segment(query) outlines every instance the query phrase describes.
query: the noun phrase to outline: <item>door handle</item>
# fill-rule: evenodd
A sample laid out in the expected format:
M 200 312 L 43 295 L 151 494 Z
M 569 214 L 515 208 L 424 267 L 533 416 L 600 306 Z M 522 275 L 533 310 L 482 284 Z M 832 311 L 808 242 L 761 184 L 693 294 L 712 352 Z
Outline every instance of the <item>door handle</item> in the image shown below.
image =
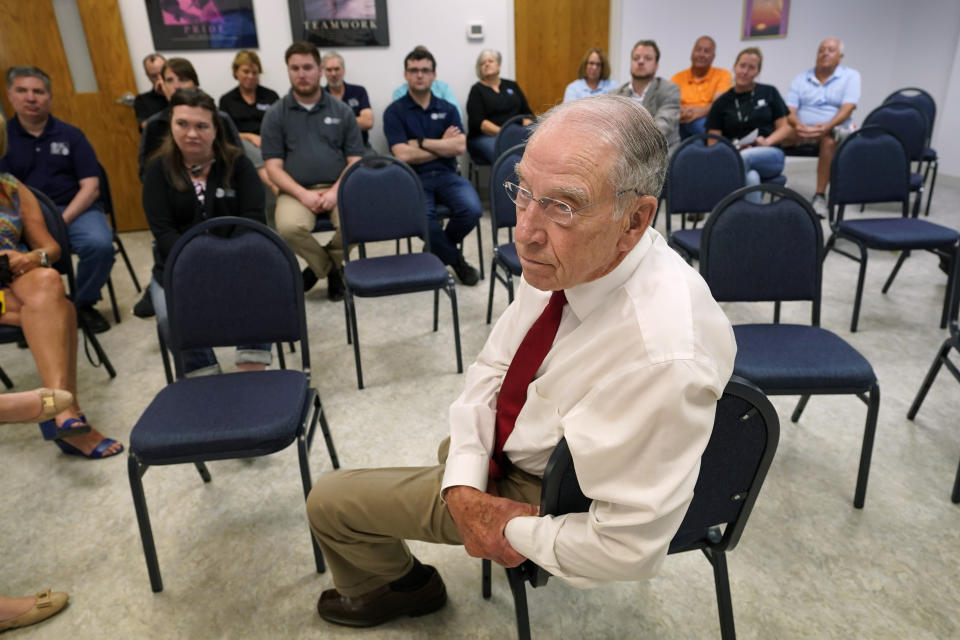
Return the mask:
M 116 103 L 124 105 L 130 107 L 134 106 L 135 101 L 136 97 L 132 92 L 125 92 L 123 96 L 115 100 Z

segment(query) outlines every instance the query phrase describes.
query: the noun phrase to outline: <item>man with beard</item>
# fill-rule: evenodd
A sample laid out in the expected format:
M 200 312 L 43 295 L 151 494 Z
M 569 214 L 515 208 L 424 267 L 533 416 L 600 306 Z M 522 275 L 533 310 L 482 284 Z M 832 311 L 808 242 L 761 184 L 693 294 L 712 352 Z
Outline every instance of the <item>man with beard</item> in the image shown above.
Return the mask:
M 614 94 L 632 98 L 640 102 L 654 118 L 657 129 L 665 136 L 671 153 L 680 141 L 678 126 L 681 110 L 680 89 L 676 84 L 660 77 L 656 77 L 660 56 L 658 45 L 654 40 L 639 40 L 631 51 L 631 81 L 621 86 Z
M 296 42 L 286 50 L 285 55 L 291 91 L 267 111 L 261 126 L 261 149 L 269 178 L 280 190 L 276 207 L 276 230 L 308 265 L 303 272 L 305 293 L 326 275 L 329 300 L 341 300 L 343 295 L 342 269 L 343 251 L 338 221 L 337 194 L 340 178 L 349 166 L 360 159 L 364 152 L 360 129 L 352 110 L 344 103 L 327 95 L 320 86 L 321 67 L 319 50 L 310 42 Z M 312 235 L 317 215 L 328 215 L 336 230 L 329 242 L 322 247 Z
M 326 92 L 346 103 L 353 111 L 360 129 L 364 146 L 369 154 L 374 152 L 369 144 L 369 132 L 374 124 L 374 116 L 367 92 L 363 86 L 348 83 L 344 81 L 345 69 L 345 63 L 343 58 L 337 51 L 328 51 L 322 57 L 321 61 L 326 83 Z

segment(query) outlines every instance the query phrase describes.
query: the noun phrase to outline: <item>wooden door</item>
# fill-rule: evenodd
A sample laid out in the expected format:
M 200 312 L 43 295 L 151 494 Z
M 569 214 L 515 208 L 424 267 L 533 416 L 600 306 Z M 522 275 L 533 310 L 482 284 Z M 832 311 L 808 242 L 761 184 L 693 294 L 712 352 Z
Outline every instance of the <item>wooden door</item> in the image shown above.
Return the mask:
M 53 89 L 52 114 L 58 118 L 80 128 L 90 141 L 109 177 L 119 231 L 147 228 L 142 208 L 136 162 L 139 138 L 133 109 L 117 102 L 126 92 L 137 92 L 120 14 L 115 0 L 76 0 L 99 91 L 88 93 L 76 92 L 51 0 L 0 0 L 0 67 L 4 72 L 13 65 L 34 65 L 50 75 Z M 6 114 L 13 115 L 4 87 L 1 100 Z
M 589 48 L 599 46 L 609 54 L 609 0 L 593 0 L 586 2 L 579 0 L 515 0 L 515 42 L 517 81 L 524 92 L 532 109 L 538 114 L 562 101 L 565 87 L 576 78 L 580 60 Z

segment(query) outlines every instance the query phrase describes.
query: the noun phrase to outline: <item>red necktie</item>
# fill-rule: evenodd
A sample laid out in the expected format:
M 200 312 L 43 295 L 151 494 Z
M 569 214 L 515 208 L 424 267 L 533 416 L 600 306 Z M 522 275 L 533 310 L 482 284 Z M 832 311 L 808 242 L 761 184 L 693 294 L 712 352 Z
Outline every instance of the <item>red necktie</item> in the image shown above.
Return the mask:
M 564 290 L 554 291 L 547 306 L 529 330 L 519 346 L 504 377 L 497 400 L 496 427 L 494 450 L 490 462 L 490 476 L 495 479 L 502 477 L 504 460 L 503 451 L 504 444 L 514 429 L 516 419 L 526 401 L 527 389 L 550 349 L 556 336 L 566 300 Z

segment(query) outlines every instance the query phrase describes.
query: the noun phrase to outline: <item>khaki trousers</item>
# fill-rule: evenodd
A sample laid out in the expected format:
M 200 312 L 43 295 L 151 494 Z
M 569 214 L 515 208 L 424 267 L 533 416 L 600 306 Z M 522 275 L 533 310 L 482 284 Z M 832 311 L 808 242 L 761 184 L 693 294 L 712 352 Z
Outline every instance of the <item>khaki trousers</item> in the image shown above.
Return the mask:
M 449 442 L 448 438 L 441 443 L 438 453 L 439 465 L 431 467 L 365 469 L 332 472 L 318 479 L 307 500 L 307 511 L 312 531 L 323 553 L 337 590 L 345 596 L 358 596 L 402 577 L 413 568 L 413 557 L 404 541 L 408 539 L 447 544 L 462 544 L 458 529 L 440 497 L 440 492 Z M 513 468 L 497 484 L 501 497 L 539 505 L 541 478 Z
M 298 256 L 305 260 L 310 268 L 319 279 L 327 275 L 331 268 L 342 268 L 343 254 L 337 206 L 329 212 L 330 219 L 336 230 L 333 236 L 325 246 L 321 246 L 313 236 L 313 229 L 316 223 L 317 216 L 294 197 L 282 192 L 277 198 L 275 213 L 276 230 Z M 320 184 L 307 187 L 312 190 L 328 188 L 331 184 Z

